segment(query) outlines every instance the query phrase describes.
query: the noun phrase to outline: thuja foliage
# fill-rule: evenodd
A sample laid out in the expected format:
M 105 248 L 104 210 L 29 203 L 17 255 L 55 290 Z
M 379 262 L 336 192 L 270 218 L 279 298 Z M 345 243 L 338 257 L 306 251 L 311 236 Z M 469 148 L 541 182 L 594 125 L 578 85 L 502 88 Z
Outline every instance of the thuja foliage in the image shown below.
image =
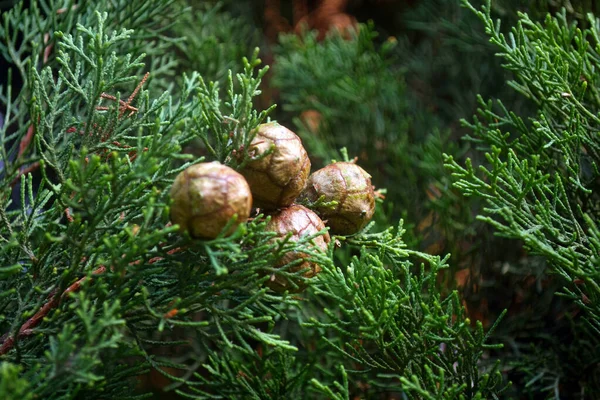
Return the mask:
M 471 346 L 482 349 L 487 347 L 487 339 L 480 322 L 472 331 L 456 292 L 442 299 L 437 286 L 438 271 L 447 268 L 446 259 L 410 250 L 400 241 L 404 230 L 401 225 L 396 229 L 391 228 L 380 234 L 366 234 L 361 237 L 349 239 L 347 244 L 361 250 L 345 268 L 338 268 L 323 278 L 323 285 L 316 288 L 315 295 L 328 300 L 336 306 L 325 309 L 322 319 L 311 317 L 305 326 L 316 328 L 328 346 L 345 357 L 345 369 L 341 373 L 351 373 L 366 386 L 372 386 L 375 392 L 384 388 L 389 391 L 396 391 L 411 399 L 430 398 L 458 399 L 463 398 L 488 398 L 500 393 L 506 388 L 496 365 L 486 365 L 486 373 L 481 374 L 480 353 L 473 352 Z M 345 398 L 342 392 L 321 388 L 331 398 Z
M 558 295 L 567 299 L 566 316 L 555 315 L 550 337 L 538 336 L 514 365 L 523 374 L 525 386 L 533 392 L 546 391 L 557 397 L 574 393 L 586 398 L 594 398 L 600 395 L 600 372 L 598 368 L 600 321 L 600 296 L 598 260 L 600 232 L 597 225 L 598 212 L 599 144 L 598 138 L 600 101 L 597 72 L 600 60 L 600 21 L 590 13 L 584 21 L 571 20 L 564 9 L 554 16 L 548 15 L 543 22 L 535 22 L 526 14 L 520 14 L 518 23 L 508 34 L 503 33 L 499 23 L 492 18 L 488 1 L 479 11 L 465 1 L 464 5 L 480 18 L 506 69 L 512 72 L 513 78 L 508 85 L 534 105 L 536 111 L 532 117 L 524 118 L 498 101 L 486 101 L 480 98 L 480 109 L 473 122 L 463 122 L 472 132 L 469 138 L 480 152 L 485 153 L 486 164 L 475 165 L 468 159 L 463 166 L 448 156 L 447 165 L 455 178 L 455 186 L 468 196 L 477 196 L 485 200 L 486 206 L 479 218 L 493 226 L 499 236 L 521 240 L 530 255 L 541 256 L 560 288 Z M 546 350 L 555 343 L 554 353 Z
M 398 139 L 397 131 L 402 130 L 406 123 L 402 112 L 406 107 L 403 99 L 404 85 L 401 75 L 392 70 L 394 59 L 393 53 L 394 41 L 389 41 L 378 48 L 373 40 L 377 35 L 372 25 L 363 25 L 358 32 L 353 32 L 350 41 L 334 31 L 322 42 L 317 41 L 317 32 L 306 32 L 301 36 L 294 34 L 281 35 L 274 70 L 274 84 L 281 88 L 281 99 L 287 110 L 297 113 L 311 110 L 320 113 L 318 134 L 323 138 L 322 142 L 328 145 L 324 153 L 326 157 L 342 146 L 346 146 L 351 154 L 361 153 L 377 139 L 384 140 L 391 137 Z M 333 134 L 343 130 L 344 135 Z M 349 136 L 355 140 L 349 141 Z
M 409 250 L 402 240 L 402 227 L 373 232 L 373 225 L 354 237 L 337 237 L 325 254 L 314 250 L 309 236 L 297 242 L 276 239 L 265 228 L 268 216 L 258 214 L 228 237 L 221 235 L 210 241 L 192 240 L 169 223 L 169 189 L 176 174 L 195 162 L 217 160 L 234 168 L 243 167 L 254 130 L 273 110 L 258 111 L 253 104 L 265 69 L 258 69 L 257 53 L 240 63 L 240 74 L 229 74 L 223 89 L 192 71 L 173 76 L 185 66 L 168 51 L 186 38 L 170 37 L 171 18 L 186 10 L 176 3 L 158 0 L 154 2 L 106 2 L 95 12 L 88 6 L 34 1 L 28 9 L 21 3 L 4 15 L 1 54 L 19 71 L 20 85 L 11 74 L 0 98 L 5 121 L 0 128 L 0 239 L 0 398 L 141 398 L 149 396 L 149 388 L 137 384 L 150 370 L 172 382 L 165 388 L 187 398 L 350 398 L 356 393 L 398 392 L 409 398 L 492 398 L 505 389 L 496 366 L 480 363 L 490 345 L 480 323 L 471 328 L 456 293 L 443 298 L 436 279 L 448 260 Z M 274 293 L 263 284 L 273 274 L 304 279 L 288 267 L 274 268 L 278 259 L 286 252 L 301 252 L 311 257 L 323 270 L 304 295 Z M 195 140 L 203 144 L 204 158 L 184 153 L 182 147 Z M 348 260 L 339 254 L 355 254 Z
M 244 57 L 250 57 L 254 48 L 259 44 L 259 36 L 255 28 L 249 24 L 248 18 L 233 15 L 229 12 L 224 10 L 224 5 L 220 2 L 205 2 L 198 4 L 191 4 L 189 11 L 180 16 L 180 20 L 173 28 L 173 33 L 186 39 L 177 42 L 179 62 L 184 65 L 183 70 L 195 70 L 206 80 L 211 81 L 226 82 L 229 71 L 240 72 L 240 60 Z M 180 2 L 185 6 L 185 1 Z
M 436 133 L 426 135 L 411 130 L 413 115 L 409 107 L 403 73 L 398 63 L 399 57 L 396 38 L 380 40 L 373 24 L 361 24 L 358 29 L 344 36 L 333 30 L 321 42 L 316 31 L 299 34 L 281 34 L 275 50 L 275 59 L 273 69 L 273 85 L 279 89 L 286 117 L 293 121 L 311 154 L 322 164 L 327 163 L 331 158 L 342 159 L 337 149 L 344 147 L 369 171 L 378 171 L 377 182 L 386 188 L 390 200 L 385 207 L 389 214 L 402 215 L 408 219 L 409 224 L 416 223 L 430 174 L 423 172 L 435 165 L 438 172 L 442 173 L 440 153 L 425 152 L 422 147 L 428 146 L 445 135 Z M 436 160 L 423 159 L 423 154 L 438 155 Z

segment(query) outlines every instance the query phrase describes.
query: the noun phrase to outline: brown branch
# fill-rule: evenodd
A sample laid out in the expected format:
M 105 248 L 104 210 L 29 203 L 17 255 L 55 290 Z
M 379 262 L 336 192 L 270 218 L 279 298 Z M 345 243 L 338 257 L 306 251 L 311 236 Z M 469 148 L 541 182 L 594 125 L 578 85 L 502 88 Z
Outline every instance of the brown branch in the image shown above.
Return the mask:
M 27 320 L 19 329 L 17 336 L 18 338 L 32 335 L 36 332 L 32 329 L 46 317 L 48 313 L 59 305 L 61 300 L 69 294 L 79 290 L 83 282 L 91 278 L 87 276 L 78 280 L 65 289 L 61 295 L 57 296 L 55 290 L 50 294 L 49 299 L 40 309 L 36 314 Z M 0 337 L 1 346 L 0 347 L 0 356 L 4 355 L 14 347 L 15 341 L 15 337 L 8 334 L 8 333 Z M 100 267 L 93 271 L 91 275 L 101 275 L 106 271 L 106 267 L 100 264 Z M 171 255 L 182 251 L 186 248 L 178 247 L 167 251 L 167 255 Z M 154 257 L 148 260 L 148 264 L 153 264 L 164 259 L 164 257 Z M 130 262 L 130 265 L 140 264 L 141 260 Z M 87 260 L 84 257 L 83 261 Z M 166 225 L 171 226 L 170 223 Z
M 28 336 L 33 334 L 32 328 L 33 328 L 46 317 L 49 312 L 60 304 L 60 301 L 70 293 L 78 291 L 84 281 L 88 279 L 88 277 L 84 277 L 70 285 L 60 296 L 56 296 L 56 291 L 50 294 L 50 298 L 35 315 L 28 319 L 20 328 L 17 337 Z M 15 343 L 15 337 L 5 335 L 0 339 L 4 339 L 1 347 L 0 345 L 0 356 L 5 354 L 13 348 Z M 105 266 L 101 266 L 92 272 L 93 275 L 99 275 L 105 272 L 106 270 Z
M 19 144 L 19 149 L 18 151 L 17 158 L 21 157 L 31 142 L 32 139 L 34 134 L 34 126 L 32 123 L 28 128 L 26 135 L 22 138 Z
M 56 292 L 52 292 L 49 297 L 50 298 L 40 309 L 36 314 L 27 320 L 20 328 L 17 337 L 31 336 L 34 332 L 33 328 L 46 317 L 48 313 L 59 305 L 61 300 L 71 293 L 78 291 L 85 280 L 92 279 L 86 276 L 73 283 L 59 296 L 56 295 Z M 5 334 L 0 339 L 3 343 L 0 347 L 0 356 L 4 355 L 14 347 L 15 341 L 15 337 Z M 102 265 L 91 273 L 93 275 L 101 275 L 106 271 L 106 267 Z M 185 249 L 178 247 L 167 251 L 167 255 L 172 255 Z M 148 260 L 149 265 L 164 259 L 163 257 L 155 257 Z M 140 260 L 129 263 L 132 265 L 138 264 L 142 261 Z
M 19 181 L 22 175 L 24 175 L 34 171 L 38 169 L 40 165 L 40 163 L 39 162 L 35 162 L 33 163 L 27 167 L 19 171 L 17 175 L 10 184 L 11 188 L 15 186 Z

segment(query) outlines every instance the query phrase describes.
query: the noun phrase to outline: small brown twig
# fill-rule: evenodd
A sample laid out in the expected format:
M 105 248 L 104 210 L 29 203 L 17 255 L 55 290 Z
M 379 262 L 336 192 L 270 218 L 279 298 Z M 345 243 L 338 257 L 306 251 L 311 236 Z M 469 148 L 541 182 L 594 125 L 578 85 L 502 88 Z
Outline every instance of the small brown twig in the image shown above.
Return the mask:
M 150 73 L 148 71 L 126 101 L 119 100 L 119 119 L 124 115 L 126 111 L 130 111 L 127 117 L 131 117 L 134 113 L 138 111 L 138 108 L 131 106 L 131 103 L 135 98 L 148 78 Z M 114 96 L 106 93 L 102 93 L 100 97 L 110 100 L 115 101 L 118 99 Z M 95 108 L 98 110 L 108 110 L 109 108 L 105 106 L 99 106 Z
M 177 247 L 167 251 L 167 254 L 170 255 L 183 251 L 186 248 Z M 164 259 L 164 257 L 157 256 L 152 258 L 148 260 L 148 264 L 153 264 Z M 130 265 L 136 265 L 140 264 L 142 260 L 138 260 L 130 263 Z
M 56 11 L 57 15 L 59 15 L 64 13 L 68 11 L 69 9 L 65 7 L 66 8 L 61 8 Z M 78 5 L 76 4 L 74 5 L 72 5 L 70 9 L 72 10 L 76 10 L 78 7 Z
M 51 55 L 53 47 L 53 44 L 48 44 L 50 40 L 50 34 L 45 32 L 44 37 L 44 44 L 46 45 L 44 49 L 43 56 L 43 63 L 46 65 Z
M 124 101 L 119 99 L 119 114 L 117 118 L 121 119 L 126 112 L 129 112 L 126 117 L 128 118 L 138 111 L 138 108 L 132 106 L 131 103 L 135 98 L 148 78 L 151 73 L 147 72 L 126 101 Z M 105 133 L 101 131 L 101 141 L 106 141 L 110 136 L 110 132 L 112 128 L 112 123 L 110 126 L 106 128 Z M 118 99 L 114 96 L 103 92 L 101 94 L 101 98 L 106 99 L 113 101 Z M 97 106 L 96 110 L 106 111 L 110 109 L 109 107 L 105 106 Z
M 69 208 L 67 206 L 64 211 L 67 219 L 70 223 L 74 222 L 74 219 L 70 212 Z
M 21 158 L 31 143 L 33 139 L 35 131 L 34 125 L 32 122 L 29 126 L 25 135 L 19 143 L 19 147 L 17 155 L 17 159 Z M 40 166 L 40 162 L 35 162 L 26 167 L 20 169 L 17 175 L 10 184 L 12 189 L 19 181 L 22 175 L 35 171 Z
M 148 72 L 146 72 L 146 73 L 140 82 L 136 87 L 134 91 L 130 96 L 127 101 L 127 104 L 130 104 L 134 99 L 137 95 L 139 91 L 144 84 L 148 78 L 150 73 Z
M 132 115 L 139 110 L 122 100 L 119 100 L 119 118 L 121 118 L 125 111 L 130 111 L 127 117 L 133 116 Z M 102 98 L 114 101 L 118 100 L 116 97 L 103 92 L 101 95 Z M 106 106 L 97 106 L 95 110 L 104 111 L 108 111 L 110 108 Z
M 66 297 L 70 293 L 75 292 L 79 290 L 83 282 L 88 279 L 88 277 L 84 277 L 73 283 L 59 296 L 57 296 L 55 291 L 50 294 L 50 298 L 35 315 L 28 319 L 20 328 L 16 337 L 28 336 L 33 334 L 33 328 L 42 321 L 51 310 L 57 307 L 62 299 Z M 5 354 L 13 348 L 15 343 L 15 337 L 5 334 L 0 340 L 4 340 L 0 348 L 0 356 Z M 93 271 L 91 275 L 99 275 L 105 272 L 106 268 L 101 266 Z
M 373 187 L 375 198 L 376 196 L 378 198 L 383 200 L 387 197 L 384 194 L 377 190 L 376 190 L 374 186 Z

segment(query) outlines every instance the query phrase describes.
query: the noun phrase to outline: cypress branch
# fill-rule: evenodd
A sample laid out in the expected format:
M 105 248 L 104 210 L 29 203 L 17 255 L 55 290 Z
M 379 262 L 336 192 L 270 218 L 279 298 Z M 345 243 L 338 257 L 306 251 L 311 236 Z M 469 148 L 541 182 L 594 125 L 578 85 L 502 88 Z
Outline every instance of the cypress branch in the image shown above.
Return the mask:
M 148 393 L 132 394 L 139 376 L 150 369 L 171 381 L 170 389 L 187 398 L 292 398 L 304 395 L 350 398 L 351 392 L 372 395 L 381 389 L 413 396 L 489 397 L 503 392 L 505 386 L 496 365 L 477 365 L 490 346 L 481 323 L 472 329 L 456 292 L 443 297 L 436 278 L 449 260 L 412 250 L 403 242 L 404 226 L 377 231 L 377 223 L 351 237 L 338 236 L 324 253 L 310 244 L 325 231 L 291 240 L 265 230 L 269 217 L 258 213 L 227 237 L 227 227 L 213 240 L 193 240 L 167 221 L 172 204 L 168 193 L 175 176 L 190 165 L 206 160 L 217 160 L 237 170 L 244 167 L 253 133 L 274 108 L 259 111 L 255 104 L 266 69 L 259 69 L 258 50 L 244 60 L 238 74 L 229 73 L 225 89 L 191 70 L 174 80 L 174 72 L 183 67 L 166 50 L 182 43 L 179 38 L 169 38 L 171 22 L 186 9 L 176 2 L 158 0 L 149 2 L 107 2 L 94 11 L 86 4 L 58 13 L 57 3 L 35 3 L 29 15 L 20 4 L 4 18 L 12 28 L 3 30 L 3 55 L 15 63 L 24 82 L 17 97 L 8 86 L 1 98 L 8 111 L 1 131 L 3 166 L 0 205 L 1 265 L 9 266 L 0 272 L 1 383 L 10 378 L 10 387 L 0 383 L 0 393 L 43 398 L 142 398 Z M 304 254 L 324 271 L 316 278 L 308 279 L 290 263 L 278 269 L 277 262 L 287 253 Z M 273 274 L 310 286 L 306 294 L 277 293 L 264 286 Z M 24 29 L 27 35 L 44 36 L 51 29 L 52 50 L 12 41 L 12 29 Z M 371 47 L 372 31 L 364 30 L 364 56 L 384 69 L 389 64 Z M 183 147 L 197 141 L 201 157 L 182 152 Z M 350 82 L 342 82 L 337 94 L 353 88 Z M 12 191 L 18 192 L 18 201 L 11 204 Z

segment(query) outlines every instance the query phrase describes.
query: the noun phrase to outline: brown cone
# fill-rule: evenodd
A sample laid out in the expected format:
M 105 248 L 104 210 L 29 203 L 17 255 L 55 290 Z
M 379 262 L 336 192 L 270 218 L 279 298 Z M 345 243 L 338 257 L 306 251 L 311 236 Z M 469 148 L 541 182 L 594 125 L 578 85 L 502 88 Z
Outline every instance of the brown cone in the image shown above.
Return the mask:
M 348 162 L 339 162 L 327 166 L 313 173 L 309 178 L 306 189 L 303 195 L 311 201 L 316 201 L 323 195 L 328 202 L 338 201 L 336 208 L 318 207 L 316 211 L 326 223 L 332 233 L 343 235 L 348 235 L 356 233 L 366 226 L 373 216 L 375 208 L 375 196 L 373 187 L 368 173 L 356 164 Z
M 254 153 L 255 160 L 251 161 L 240 171 L 247 180 L 252 192 L 254 200 L 254 206 L 269 210 L 289 206 L 303 190 L 310 173 L 310 161 L 299 137 L 293 132 L 275 122 L 260 125 L 257 133 L 250 146 L 249 151 Z M 256 158 L 269 150 L 273 149 L 271 153 L 261 158 Z
M 325 228 L 323 221 L 311 210 L 303 206 L 295 204 L 281 210 L 272 216 L 271 220 L 267 226 L 267 230 L 276 232 L 280 239 L 291 233 L 290 241 L 297 242 L 304 236 L 309 236 L 314 235 Z M 306 270 L 302 276 L 309 278 L 316 276 L 321 270 L 319 265 L 308 260 L 309 255 L 301 252 L 288 252 L 277 262 L 276 267 L 281 267 L 299 259 L 305 260 L 287 270 L 292 273 L 302 270 Z M 305 289 L 306 285 L 301 282 L 295 282 L 298 288 L 296 288 L 284 277 L 277 274 L 273 274 L 266 284 L 272 289 L 278 292 L 290 291 L 294 292 L 298 292 Z M 326 251 L 330 238 L 329 233 L 313 238 L 315 248 L 322 251 Z
M 171 208 L 171 222 L 179 225 L 182 232 L 187 231 L 193 238 L 212 239 L 218 235 L 233 216 L 237 213 L 237 221 L 226 234 L 232 234 L 239 224 L 246 221 L 250 214 L 252 203 L 252 196 L 248 185 L 243 176 L 231 168 L 216 162 L 196 164 L 187 168 L 176 177 L 170 192 L 173 202 Z

